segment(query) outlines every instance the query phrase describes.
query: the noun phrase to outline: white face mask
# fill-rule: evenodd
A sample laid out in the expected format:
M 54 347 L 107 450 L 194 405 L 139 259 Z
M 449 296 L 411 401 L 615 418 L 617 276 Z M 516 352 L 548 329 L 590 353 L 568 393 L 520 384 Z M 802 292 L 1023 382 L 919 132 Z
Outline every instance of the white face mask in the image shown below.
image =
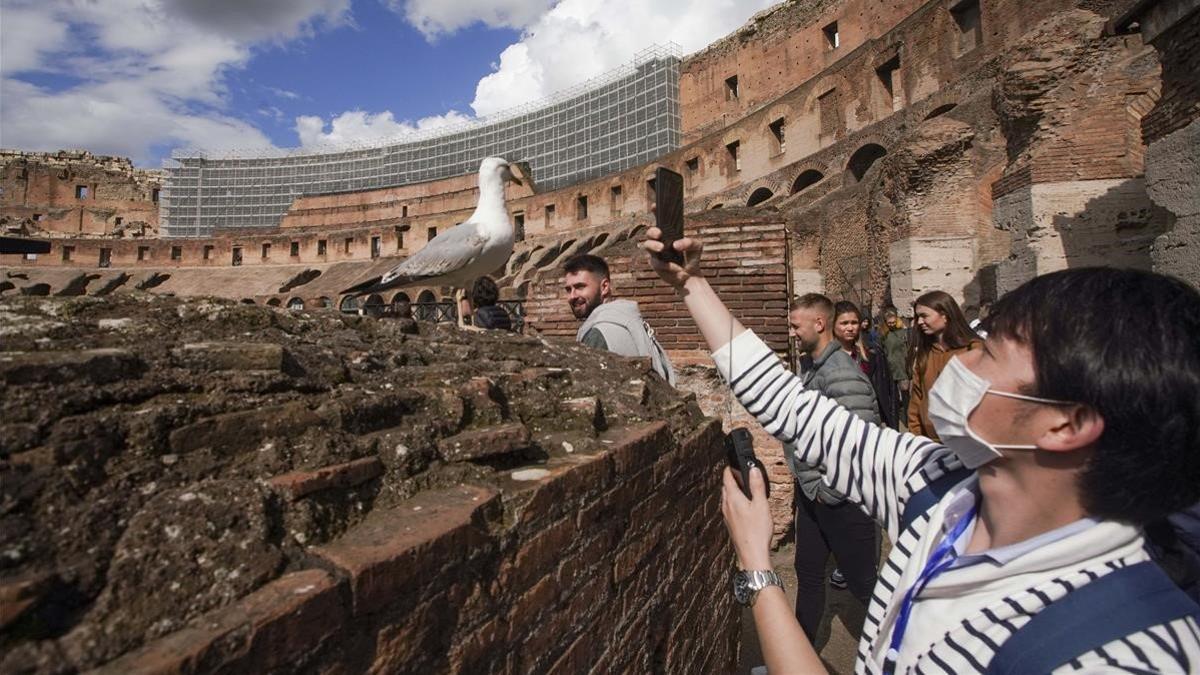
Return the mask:
M 1038 446 L 1013 444 L 995 445 L 982 439 L 969 427 L 968 417 L 988 393 L 1004 397 L 1046 404 L 1065 404 L 1065 402 L 990 389 L 990 383 L 969 370 L 957 357 L 952 357 L 929 391 L 929 417 L 942 442 L 956 454 L 967 468 L 974 469 L 1002 456 L 1000 449 L 1033 450 Z

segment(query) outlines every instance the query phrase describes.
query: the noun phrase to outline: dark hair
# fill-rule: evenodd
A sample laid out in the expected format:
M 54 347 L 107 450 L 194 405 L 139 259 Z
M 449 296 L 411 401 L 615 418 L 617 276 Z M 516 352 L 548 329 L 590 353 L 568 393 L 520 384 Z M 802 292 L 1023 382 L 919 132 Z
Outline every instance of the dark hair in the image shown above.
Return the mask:
M 474 283 L 471 290 L 471 301 L 472 307 L 476 308 L 495 305 L 499 298 L 499 291 L 495 282 L 490 277 L 484 276 L 478 278 Z
M 604 259 L 598 256 L 590 254 L 578 254 L 566 260 L 563 265 L 564 273 L 569 274 L 576 273 L 580 271 L 585 271 L 590 272 L 601 278 L 609 278 L 610 274 L 608 265 Z
M 1051 273 L 1031 280 L 994 303 L 990 320 L 991 337 L 1013 339 L 1030 347 L 1036 375 L 1036 396 L 1088 405 L 1104 419 L 1104 428 L 1092 457 L 1079 478 L 1083 505 L 1092 516 L 1141 524 L 1194 504 L 1200 497 L 1200 339 L 1200 292 L 1178 279 L 1144 271 L 1103 268 L 1082 268 Z
M 948 323 L 940 336 L 948 350 L 965 348 L 972 342 L 980 339 L 970 326 L 957 302 L 949 294 L 939 290 L 934 290 L 919 296 L 913 304 L 914 312 L 917 305 L 928 307 L 945 316 Z M 910 334 L 910 352 L 908 358 L 907 369 L 916 376 L 923 372 L 929 353 L 938 340 L 938 336 L 928 335 L 916 328 L 914 323 L 914 329 Z
M 834 306 L 833 314 L 835 318 L 846 313 L 853 313 L 861 320 L 863 319 L 863 315 L 857 306 L 852 302 L 843 300 L 836 303 Z
M 816 309 L 822 312 L 827 318 L 827 322 L 832 322 L 835 317 L 834 310 L 834 304 L 828 297 L 819 293 L 808 293 L 794 299 L 789 306 L 789 313 L 799 309 Z

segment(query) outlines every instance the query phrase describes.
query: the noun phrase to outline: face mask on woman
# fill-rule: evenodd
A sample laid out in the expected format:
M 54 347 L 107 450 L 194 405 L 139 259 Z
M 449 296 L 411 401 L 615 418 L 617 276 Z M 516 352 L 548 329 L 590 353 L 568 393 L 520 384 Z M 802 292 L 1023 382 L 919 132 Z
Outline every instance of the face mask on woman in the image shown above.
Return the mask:
M 952 357 L 929 392 L 929 417 L 942 442 L 956 454 L 967 468 L 974 469 L 1002 456 L 1001 449 L 1025 450 L 1037 449 L 1035 445 L 1008 444 L 993 444 L 979 437 L 969 426 L 968 417 L 979 405 L 986 394 L 1044 404 L 1065 405 L 1067 402 L 990 389 L 990 382 L 970 371 L 957 357 Z

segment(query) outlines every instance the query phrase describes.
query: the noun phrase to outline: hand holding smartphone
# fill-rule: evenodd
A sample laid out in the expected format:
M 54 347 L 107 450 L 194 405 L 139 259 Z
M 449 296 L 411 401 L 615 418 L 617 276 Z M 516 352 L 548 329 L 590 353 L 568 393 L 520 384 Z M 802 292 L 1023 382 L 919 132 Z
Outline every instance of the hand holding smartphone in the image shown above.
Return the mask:
M 727 460 L 735 479 L 748 499 L 753 499 L 750 488 L 750 468 L 757 466 L 762 472 L 767 495 L 769 498 L 770 484 L 766 479 L 765 470 L 754 454 L 752 437 L 749 431 L 742 427 L 732 429 L 730 436 L 730 442 L 727 446 Z
M 683 265 L 684 261 L 683 255 L 672 246 L 675 241 L 683 238 L 683 177 L 678 173 L 660 166 L 655 172 L 655 209 L 656 225 L 662 233 L 661 239 L 664 249 L 658 256 L 661 260 Z

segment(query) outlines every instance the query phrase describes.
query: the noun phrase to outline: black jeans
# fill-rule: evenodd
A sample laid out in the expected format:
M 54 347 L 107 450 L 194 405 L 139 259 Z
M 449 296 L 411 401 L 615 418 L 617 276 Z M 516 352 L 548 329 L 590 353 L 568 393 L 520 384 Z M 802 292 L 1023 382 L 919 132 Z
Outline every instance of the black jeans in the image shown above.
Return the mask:
M 877 578 L 878 548 L 876 523 L 855 505 L 848 503 L 831 506 L 807 499 L 796 483 L 795 536 L 795 569 L 797 577 L 796 616 L 809 639 L 815 640 L 823 615 L 825 603 L 825 570 L 830 551 L 834 554 L 838 567 L 845 578 L 850 592 L 865 606 L 869 601 Z M 859 626 L 847 626 L 856 631 Z

